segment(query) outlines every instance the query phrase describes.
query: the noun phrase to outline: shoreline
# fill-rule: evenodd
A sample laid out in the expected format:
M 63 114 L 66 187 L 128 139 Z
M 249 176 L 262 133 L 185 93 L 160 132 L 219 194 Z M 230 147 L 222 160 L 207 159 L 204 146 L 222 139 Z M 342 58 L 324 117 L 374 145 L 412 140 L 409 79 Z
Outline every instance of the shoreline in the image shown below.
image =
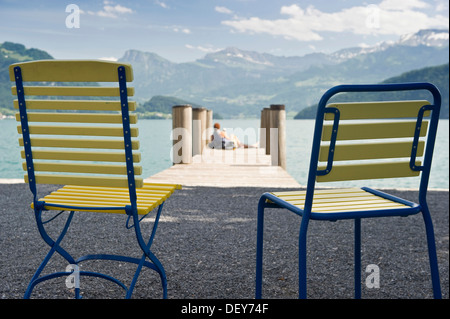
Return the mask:
M 23 184 L 25 183 L 23 179 L 16 179 L 12 178 L 10 179 L 4 178 L 0 178 L 0 184 Z M 394 188 L 388 187 L 370 187 L 372 188 L 383 189 L 387 190 L 408 191 L 418 191 L 418 188 L 408 188 L 398 187 Z M 449 192 L 449 188 L 428 188 L 428 191 L 430 191 Z M 203 186 L 205 187 L 214 187 L 221 188 L 220 186 Z M 306 188 L 306 185 L 300 185 L 300 188 Z M 244 187 L 246 186 L 236 186 L 236 188 Z M 334 188 L 332 187 L 323 187 L 323 186 L 320 188 Z M 191 187 L 198 187 L 196 186 L 188 186 Z M 291 187 L 285 187 L 288 188 L 293 188 Z M 343 188 L 341 187 L 335 187 L 338 188 Z M 275 188 L 279 188 L 281 187 L 277 187 Z M 255 186 L 250 186 L 253 187 Z

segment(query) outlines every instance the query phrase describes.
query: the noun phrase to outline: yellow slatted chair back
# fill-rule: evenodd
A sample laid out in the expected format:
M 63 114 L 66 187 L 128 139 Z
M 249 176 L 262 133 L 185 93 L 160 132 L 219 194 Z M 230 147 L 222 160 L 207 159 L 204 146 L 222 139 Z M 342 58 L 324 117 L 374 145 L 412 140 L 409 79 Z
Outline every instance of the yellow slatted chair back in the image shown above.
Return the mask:
M 133 81 L 132 67 L 128 64 L 105 61 L 82 61 L 44 60 L 14 64 L 10 66 L 10 80 L 14 82 L 18 75 L 17 67 L 20 67 L 23 89 L 18 86 L 12 86 L 12 93 L 18 97 L 14 102 L 14 107 L 19 111 L 21 103 L 25 103 L 25 113 L 17 112 L 15 117 L 19 123 L 17 130 L 23 136 L 23 116 L 27 116 L 28 132 L 31 144 L 32 161 L 26 161 L 26 152 L 22 150 L 23 166 L 25 173 L 25 181 L 29 182 L 30 169 L 34 171 L 35 183 L 92 186 L 129 187 L 129 176 L 134 177 L 135 188 L 143 187 L 143 179 L 135 176 L 142 175 L 142 167 L 134 164 L 140 162 L 139 143 L 135 138 L 138 136 L 137 115 L 130 112 L 136 110 L 136 102 L 127 99 L 134 94 L 134 89 L 130 87 L 120 88 L 118 68 L 121 67 L 127 83 Z M 123 133 L 128 130 L 127 122 L 129 122 L 133 173 L 127 167 L 127 159 L 125 150 L 126 140 Z M 28 140 L 21 135 L 19 142 L 22 147 Z M 129 108 L 123 113 L 124 100 Z M 24 93 L 24 102 L 20 98 L 20 93 Z
M 425 137 L 427 133 L 430 112 L 425 110 L 421 124 L 417 127 L 419 114 L 422 107 L 431 103 L 425 100 L 412 100 L 410 101 L 395 101 L 344 103 L 331 103 L 326 106 L 319 156 L 318 172 L 322 172 L 316 176 L 316 182 L 325 182 L 417 176 L 421 173 L 414 168 L 421 166 L 421 158 L 424 153 Z M 413 149 L 416 156 L 414 163 L 410 163 Z M 417 133 L 419 138 L 418 143 L 413 144 L 414 138 Z

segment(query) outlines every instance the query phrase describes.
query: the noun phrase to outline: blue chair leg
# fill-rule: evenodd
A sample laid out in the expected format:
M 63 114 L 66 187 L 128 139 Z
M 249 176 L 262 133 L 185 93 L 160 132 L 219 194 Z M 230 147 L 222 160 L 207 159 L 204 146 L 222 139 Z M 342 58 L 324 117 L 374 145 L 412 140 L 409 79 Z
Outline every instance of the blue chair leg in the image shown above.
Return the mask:
M 360 299 L 361 297 L 361 219 L 357 217 L 354 221 L 355 224 L 354 227 L 355 236 L 354 241 L 354 275 L 355 295 L 355 299 Z
M 40 275 L 47 264 L 52 257 L 55 252 L 57 252 L 71 264 L 76 263 L 72 256 L 59 246 L 60 242 L 62 241 L 65 236 L 67 232 L 73 217 L 74 213 L 73 211 L 70 213 L 62 230 L 58 238 L 54 241 L 48 234 L 44 226 L 45 222 L 42 221 L 42 209 L 35 209 L 35 215 L 38 228 L 40 234 L 43 239 L 51 248 L 31 279 L 29 284 L 24 295 L 24 299 L 29 299 L 32 292 L 34 288 L 37 284 L 41 282 L 49 279 L 54 278 L 55 274 L 46 276 L 40 277 Z M 69 274 L 65 272 L 66 273 L 57 273 L 56 276 L 58 277 Z
M 116 278 L 100 273 L 85 271 L 80 271 L 78 275 L 83 276 L 99 277 L 108 280 L 117 284 L 127 292 L 126 297 L 130 298 L 132 294 L 135 284 L 143 266 L 149 268 L 158 272 L 161 279 L 163 291 L 163 298 L 167 299 L 167 281 L 164 269 L 160 262 L 150 250 L 156 231 L 163 205 L 161 204 L 158 210 L 150 237 L 147 243 L 143 240 L 139 225 L 139 221 L 136 214 L 134 219 L 135 225 L 134 225 L 139 244 L 144 254 L 140 259 L 116 255 L 96 254 L 83 256 L 75 260 L 71 255 L 60 246 L 60 244 L 67 232 L 70 224 L 74 215 L 74 211 L 70 212 L 65 225 L 58 238 L 54 240 L 49 236 L 44 226 L 45 222 L 42 221 L 42 210 L 38 209 L 35 212 L 38 229 L 40 234 L 43 239 L 51 248 L 31 279 L 24 296 L 25 300 L 29 298 L 35 286 L 44 281 L 55 278 L 67 276 L 72 273 L 68 271 L 52 273 L 47 275 L 41 276 L 42 272 L 54 254 L 56 252 L 66 259 L 69 264 L 78 264 L 83 261 L 90 260 L 108 260 L 119 261 L 138 264 L 138 266 L 129 289 Z M 81 297 L 79 287 L 75 287 L 75 298 L 78 299 Z M 145 258 L 149 258 L 151 262 L 147 262 Z
M 431 274 L 433 293 L 435 299 L 440 299 L 442 298 L 440 282 L 438 265 L 434 233 L 434 229 L 429 210 L 427 205 L 422 203 L 422 213 L 425 225 L 427 240 L 429 258 Z
M 299 257 L 298 255 L 299 261 L 298 269 L 299 275 L 299 299 L 307 299 L 307 231 L 309 222 L 309 218 L 303 216 L 302 218 L 299 235 Z
M 257 226 L 256 261 L 256 274 L 255 297 L 257 299 L 261 299 L 262 295 L 262 272 L 263 250 L 263 238 L 264 216 L 264 211 L 266 198 L 263 195 L 260 199 L 258 206 Z
M 145 259 L 147 256 L 154 265 L 153 269 L 159 273 L 163 290 L 163 298 L 167 300 L 167 280 L 166 276 L 165 271 L 161 263 L 155 255 L 151 252 L 150 248 L 152 244 L 157 228 L 164 203 L 163 202 L 159 207 L 155 219 L 151 235 L 149 240 L 146 244 L 142 236 L 142 235 L 137 214 L 133 214 L 135 232 L 137 240 L 144 254 L 143 255 L 140 263 L 134 277 L 130 288 L 127 294 L 126 298 L 130 298 L 136 281 L 141 269 Z

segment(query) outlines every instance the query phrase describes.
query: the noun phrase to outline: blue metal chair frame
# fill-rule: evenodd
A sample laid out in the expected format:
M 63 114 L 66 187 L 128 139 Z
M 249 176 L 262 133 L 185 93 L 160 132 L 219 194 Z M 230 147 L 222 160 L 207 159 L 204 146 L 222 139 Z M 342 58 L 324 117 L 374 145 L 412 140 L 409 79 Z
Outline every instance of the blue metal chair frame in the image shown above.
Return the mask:
M 24 144 L 29 180 L 29 186 L 33 196 L 34 209 L 37 226 L 40 234 L 43 239 L 51 248 L 31 279 L 23 298 L 29 298 L 35 286 L 44 281 L 73 274 L 73 272 L 57 272 L 41 276 L 42 272 L 55 252 L 62 256 L 69 264 L 76 265 L 83 261 L 90 260 L 102 260 L 119 261 L 136 264 L 137 268 L 129 288 L 119 280 L 111 276 L 102 273 L 86 271 L 80 271 L 78 275 L 97 277 L 116 283 L 126 291 L 126 299 L 131 298 L 138 277 L 143 267 L 156 271 L 160 276 L 164 299 L 167 299 L 167 281 L 165 271 L 160 261 L 150 250 L 158 225 L 164 202 L 160 204 L 157 211 L 149 239 L 145 241 L 141 232 L 140 223 L 143 217 L 139 220 L 137 209 L 137 200 L 131 141 L 128 100 L 125 67 L 118 67 L 118 79 L 122 109 L 122 114 L 127 172 L 130 200 L 130 205 L 125 207 L 107 208 L 103 210 L 124 210 L 128 216 L 126 223 L 127 228 L 134 228 L 136 237 L 143 254 L 140 259 L 126 256 L 105 254 L 86 255 L 76 259 L 60 246 L 60 244 L 67 232 L 75 211 L 93 210 L 102 211 L 100 207 L 81 207 L 62 205 L 56 205 L 37 200 L 37 192 L 27 115 L 26 104 L 20 67 L 15 67 L 15 80 L 18 94 L 18 98 Z M 48 234 L 44 225 L 58 217 L 63 211 L 70 211 L 66 223 L 57 239 L 52 239 Z M 47 221 L 42 221 L 42 214 L 45 205 L 61 208 L 62 212 Z M 75 287 L 75 298 L 81 298 L 79 287 Z M 130 218 L 134 223 L 129 226 Z M 149 258 L 151 262 L 145 260 Z
M 256 280 L 255 297 L 259 300 L 262 296 L 263 233 L 264 223 L 264 209 L 269 208 L 284 208 L 302 217 L 299 232 L 299 298 L 303 299 L 307 298 L 307 251 L 306 246 L 308 225 L 310 220 L 327 220 L 334 221 L 342 219 L 354 219 L 354 272 L 355 298 L 361 298 L 361 218 L 369 218 L 412 215 L 422 212 L 425 225 L 434 298 L 438 299 L 442 298 L 441 291 L 433 225 L 426 197 L 428 184 L 441 104 L 441 96 L 437 88 L 429 83 L 407 83 L 405 84 L 351 85 L 342 85 L 331 88 L 323 95 L 318 105 L 308 179 L 304 209 L 299 208 L 269 193 L 264 193 L 260 198 L 258 205 L 256 269 Z M 419 113 L 416 127 L 420 127 L 424 109 L 432 110 L 429 130 L 423 166 L 418 167 L 414 166 L 416 153 L 413 147 L 410 164 L 412 169 L 421 171 L 421 175 L 419 191 L 419 204 L 413 203 L 397 197 L 365 187 L 361 189 L 395 202 L 409 206 L 410 208 L 347 212 L 329 214 L 312 212 L 312 206 L 316 176 L 325 172 L 318 170 L 319 151 L 325 110 L 328 100 L 333 96 L 342 92 L 372 92 L 403 91 L 408 90 L 427 90 L 433 95 L 433 104 L 423 107 Z M 413 143 L 417 143 L 418 134 L 416 134 Z M 340 120 L 335 118 L 335 125 Z

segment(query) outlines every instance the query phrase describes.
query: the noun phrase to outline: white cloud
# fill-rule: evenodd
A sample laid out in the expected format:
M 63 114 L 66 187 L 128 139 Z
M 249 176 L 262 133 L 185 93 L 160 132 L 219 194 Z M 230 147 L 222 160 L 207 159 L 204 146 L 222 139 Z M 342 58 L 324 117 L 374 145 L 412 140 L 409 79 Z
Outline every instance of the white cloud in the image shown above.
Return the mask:
M 215 11 L 220 13 L 227 14 L 233 14 L 233 11 L 225 7 L 221 6 L 216 6 L 215 9 Z
M 120 14 L 121 15 L 126 14 L 130 14 L 134 12 L 132 9 L 126 7 L 119 4 L 115 5 L 110 5 L 113 4 L 109 1 L 104 1 L 104 3 L 103 10 L 98 11 L 96 12 L 90 11 L 86 12 L 91 15 L 96 15 L 102 17 L 114 18 L 118 18 Z
M 427 3 L 420 0 L 383 0 L 379 5 L 380 9 L 387 10 L 398 11 L 402 11 L 414 9 L 424 9 L 429 7 L 430 5 Z
M 118 58 L 114 57 L 102 57 L 98 59 L 108 61 L 112 61 L 114 62 L 118 60 Z
M 223 49 L 219 48 L 215 48 L 209 45 L 207 46 L 195 46 L 188 44 L 186 44 L 185 47 L 192 50 L 196 50 L 207 53 L 212 53 L 217 52 Z
M 435 0 L 436 4 L 435 6 L 435 10 L 439 12 L 440 11 L 447 12 L 448 14 L 449 8 L 449 4 L 448 0 Z
M 155 3 L 165 9 L 169 9 L 169 6 L 164 2 L 157 0 L 155 2 Z
M 173 27 L 172 31 L 173 30 L 175 32 L 180 32 L 186 34 L 191 34 L 191 30 L 187 28 Z
M 420 29 L 433 28 L 448 28 L 449 18 L 441 15 L 429 16 L 423 11 L 431 6 L 421 0 L 383 0 L 378 5 L 356 6 L 329 13 L 320 11 L 313 6 L 309 6 L 305 9 L 296 4 L 281 7 L 280 12 L 286 18 L 271 20 L 254 17 L 222 21 L 222 24 L 229 26 L 237 32 L 255 34 L 253 33 L 268 34 L 301 41 L 319 41 L 323 39 L 320 32 L 349 32 L 361 35 L 377 34 L 392 35 L 399 35 L 414 32 Z

